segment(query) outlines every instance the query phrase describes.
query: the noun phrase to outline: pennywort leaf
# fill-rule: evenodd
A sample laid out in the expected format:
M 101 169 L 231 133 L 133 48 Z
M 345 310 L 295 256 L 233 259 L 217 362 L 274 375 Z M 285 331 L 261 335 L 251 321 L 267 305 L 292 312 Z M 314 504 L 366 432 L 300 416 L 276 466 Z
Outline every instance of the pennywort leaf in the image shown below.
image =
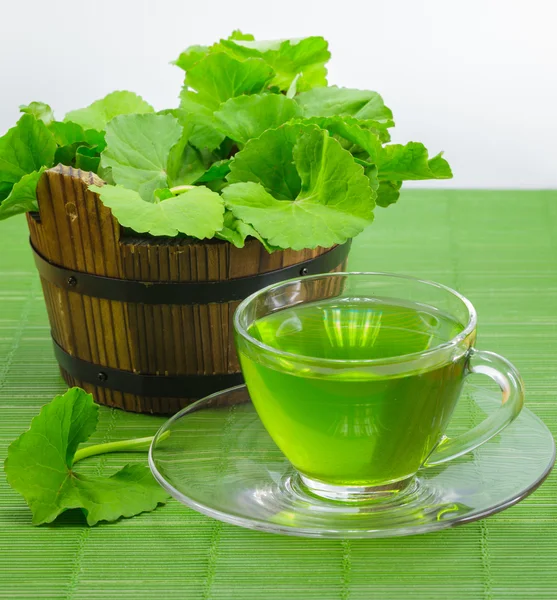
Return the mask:
M 400 189 L 402 185 L 402 181 L 381 181 L 378 185 L 376 202 L 378 206 L 386 207 L 398 201 L 400 194 Z
M 42 169 L 53 165 L 56 148 L 56 143 L 44 122 L 29 114 L 24 114 L 20 119 L 15 127 L 11 128 L 0 140 L 0 207 L 2 219 L 29 210 L 36 210 L 36 198 L 34 202 L 30 196 L 36 187 Z M 9 198 L 8 204 L 3 208 L 2 207 Z M 30 175 L 25 180 L 21 181 L 23 177 Z M 15 185 L 19 183 L 18 187 L 14 190 Z
M 335 117 L 316 117 L 306 120 L 319 125 L 333 134 L 355 146 L 350 150 L 355 154 L 359 154 L 362 150 L 368 162 L 376 167 L 378 179 L 386 181 L 394 181 L 424 179 L 439 179 L 452 177 L 452 173 L 448 164 L 440 154 L 429 160 L 427 149 L 422 143 L 412 142 L 405 145 L 395 144 L 383 146 L 378 133 L 367 127 L 366 123 L 352 117 L 333 116 Z M 400 184 L 397 188 L 390 186 L 393 190 L 398 192 Z M 384 185 L 383 194 L 388 190 Z M 393 202 L 391 193 L 389 204 Z
M 76 123 L 70 122 L 66 122 L 52 121 L 48 127 L 54 138 L 58 146 L 66 146 L 81 142 L 83 144 L 86 140 L 85 129 Z
M 106 137 L 107 147 L 101 155 L 101 166 L 112 170 L 112 177 L 115 183 L 138 192 L 140 197 L 147 202 L 152 202 L 155 189 L 169 187 L 167 168 L 171 149 L 178 143 L 182 136 L 183 129 L 175 118 L 170 115 L 142 114 L 116 116 L 107 126 Z
M 88 525 L 94 525 L 100 521 L 113 521 L 123 516 L 128 517 L 154 509 L 160 504 L 164 504 L 168 496 L 152 477 L 146 465 L 128 465 L 109 477 L 88 476 L 81 473 L 75 467 L 79 445 L 87 440 L 96 429 L 98 418 L 98 407 L 94 404 L 92 396 L 79 388 L 72 388 L 43 407 L 39 415 L 33 419 L 30 429 L 10 445 L 4 467 L 9 485 L 24 497 L 32 512 L 34 525 L 49 523 L 66 510 L 78 508 L 84 512 Z M 119 450 L 126 450 L 126 445 L 118 441 Z M 88 455 L 98 454 L 102 451 L 98 447 Z M 130 449 L 135 448 L 132 440 Z
M 104 134 L 95 130 L 85 130 L 78 124 L 71 122 L 66 122 L 52 121 L 48 127 L 54 138 L 58 147 L 55 154 L 54 162 L 73 166 L 77 166 L 76 161 L 76 155 L 78 148 L 83 147 L 95 148 L 92 151 L 97 159 L 96 163 L 98 168 L 98 158 L 105 144 L 104 138 Z
M 376 126 L 393 127 L 392 113 L 390 109 L 386 107 L 380 95 L 376 92 L 331 86 L 329 87 L 320 87 L 297 95 L 295 99 L 299 104 L 305 117 L 317 117 L 350 116 L 360 120 L 368 120 L 375 121 Z
M 164 110 L 157 114 L 170 114 L 175 117 L 187 133 L 188 137 L 188 143 L 201 151 L 206 150 L 212 151 L 217 149 L 221 145 L 225 138 L 224 133 L 218 129 L 212 113 L 209 109 L 186 99 L 186 105 L 189 106 L 189 110 L 182 108 Z
M 266 132 L 259 137 L 250 141 L 242 151 L 236 154 L 230 166 L 231 171 L 227 178 L 230 183 L 243 182 L 252 182 L 259 183 L 277 199 L 294 200 L 297 196 L 301 189 L 301 181 L 299 173 L 293 160 L 293 148 L 304 129 L 303 124 L 291 126 L 287 125 Z
M 226 160 L 221 160 L 214 163 L 196 180 L 196 183 L 203 183 L 210 182 L 218 180 L 223 179 L 227 176 L 230 171 L 230 165 L 232 161 L 230 158 Z
M 78 146 L 75 157 L 75 163 L 76 167 L 84 171 L 90 171 L 96 173 L 98 172 L 100 161 L 100 156 L 97 149 L 86 146 Z
M 186 71 L 189 69 L 200 60 L 209 54 L 210 50 L 208 46 L 198 45 L 193 45 L 184 50 L 175 61 L 172 61 L 172 63 Z
M 272 67 L 275 74 L 270 85 L 284 91 L 288 90 L 294 79 L 298 77 L 297 86 L 298 91 L 308 90 L 317 86 L 327 86 L 327 71 L 325 64 L 331 59 L 327 41 L 323 37 L 315 36 L 301 39 L 281 40 L 266 42 L 236 39 L 221 40 L 220 45 L 235 58 L 242 59 L 253 57 L 261 58 Z
M 245 33 L 238 29 L 235 29 L 228 38 L 228 40 L 235 40 L 252 41 L 255 39 L 253 34 Z
M 219 42 L 210 47 L 203 45 L 194 45 L 190 46 L 183 51 L 176 60 L 170 63 L 182 68 L 185 72 L 189 69 L 200 60 L 211 53 L 220 52 L 226 50 Z M 254 40 L 254 36 L 250 34 L 244 34 L 239 30 L 234 30 L 227 40 Z
M 259 138 L 248 143 L 232 162 L 229 180 L 237 182 L 224 188 L 223 195 L 227 206 L 237 218 L 248 223 L 273 246 L 298 249 L 322 246 L 326 247 L 343 242 L 361 232 L 373 219 L 374 193 L 362 169 L 347 151 L 325 131 L 314 125 L 288 124 L 274 130 L 268 131 Z M 282 171 L 283 181 L 279 183 L 277 175 L 268 168 L 280 147 L 286 165 L 288 154 L 296 173 L 296 179 L 286 170 Z M 236 160 L 251 163 L 251 169 L 237 168 Z M 272 150 L 265 152 L 265 147 Z M 245 176 L 244 182 L 239 181 Z
M 421 143 L 415 142 L 410 142 L 405 145 L 395 144 L 382 147 L 373 161 L 377 165 L 379 172 L 379 178 L 383 180 L 411 180 L 434 179 L 445 179 L 453 177 L 449 164 L 442 157 L 442 153 L 429 160 L 427 148 Z
M 115 117 L 121 115 L 134 113 L 138 114 L 155 112 L 153 107 L 135 93 L 127 91 L 115 91 L 85 108 L 72 111 L 65 115 L 64 121 L 76 123 L 86 129 L 95 129 L 100 131 L 104 130 L 109 122 Z
M 235 217 L 231 210 L 226 210 L 224 216 L 224 224 L 222 229 L 217 233 L 215 237 L 230 242 L 239 248 L 244 248 L 247 237 L 252 237 L 258 240 L 269 253 L 280 249 L 271 245 L 250 225 L 244 221 Z
M 13 186 L 9 195 L 0 204 L 0 221 L 15 215 L 31 211 L 36 211 L 39 209 L 36 196 L 36 189 L 40 178 L 45 169 L 44 167 L 39 170 L 25 175 Z
M 274 71 L 264 60 L 257 58 L 249 58 L 243 61 L 237 60 L 223 53 L 215 53 L 203 58 L 188 70 L 185 80 L 186 92 L 182 96 L 183 104 L 187 101 L 193 102 L 215 111 L 223 101 L 242 95 L 258 93 L 265 89 L 274 75 Z M 194 89 L 196 93 L 188 90 Z
M 314 123 L 327 130 L 333 135 L 348 141 L 352 145 L 358 146 L 352 152 L 362 150 L 374 159 L 381 147 L 381 141 L 377 133 L 368 127 L 366 123 L 352 117 L 344 116 L 334 116 L 332 117 L 315 117 L 305 120 L 309 123 Z
M 181 185 L 189 185 L 199 180 L 205 173 L 209 167 L 210 159 L 205 153 L 197 149 L 189 144 L 187 133 L 183 133 L 179 142 L 170 151 L 167 164 L 168 185 L 176 186 Z
M 153 202 L 144 200 L 137 191 L 118 186 L 106 185 L 101 187 L 97 186 L 89 186 L 90 190 L 99 194 L 104 205 L 110 208 L 113 214 L 122 226 L 129 227 L 139 233 L 148 233 L 155 236 L 175 236 L 180 233 L 201 239 L 213 237 L 223 226 L 224 204 L 219 194 L 203 186 L 192 188 L 175 195 L 168 189 L 155 192 Z
M 258 94 L 249 96 L 241 96 L 230 99 L 221 105 L 214 115 L 218 127 L 230 138 L 238 143 L 245 144 L 251 139 L 256 138 L 269 129 L 273 129 L 302 114 L 298 105 L 292 100 L 281 94 Z
M 54 114 L 52 108 L 48 104 L 41 102 L 34 101 L 27 105 L 20 105 L 19 109 L 21 113 L 29 114 L 33 116 L 38 120 L 43 121 L 47 126 L 54 121 Z

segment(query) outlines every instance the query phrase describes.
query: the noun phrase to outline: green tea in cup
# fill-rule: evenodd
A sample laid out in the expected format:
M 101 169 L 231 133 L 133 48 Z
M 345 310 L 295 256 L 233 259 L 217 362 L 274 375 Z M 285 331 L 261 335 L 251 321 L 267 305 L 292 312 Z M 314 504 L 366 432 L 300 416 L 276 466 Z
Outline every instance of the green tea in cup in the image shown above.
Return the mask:
M 237 346 L 243 373 L 252 401 L 267 431 L 313 493 L 327 497 L 345 499 L 349 490 L 355 493 L 388 487 L 393 488 L 411 479 L 425 463 L 434 464 L 462 454 L 494 435 L 519 413 L 522 402 L 520 378 L 506 360 L 489 353 L 480 353 L 472 349 L 475 333 L 475 313 L 471 304 L 456 292 L 437 284 L 396 276 L 354 273 L 307 277 L 271 286 L 244 301 L 235 316 Z M 475 370 L 494 377 L 512 402 L 505 402 L 494 421 L 488 420 L 464 436 L 448 441 L 443 436 L 459 397 L 465 376 Z

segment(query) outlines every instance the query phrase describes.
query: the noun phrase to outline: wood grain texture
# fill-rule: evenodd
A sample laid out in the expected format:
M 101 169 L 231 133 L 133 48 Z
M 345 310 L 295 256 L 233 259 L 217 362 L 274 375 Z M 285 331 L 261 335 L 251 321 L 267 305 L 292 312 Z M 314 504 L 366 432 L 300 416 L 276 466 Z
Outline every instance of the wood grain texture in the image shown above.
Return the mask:
M 164 238 L 125 237 L 111 212 L 87 186 L 104 184 L 96 175 L 60 165 L 44 173 L 37 190 L 40 214 L 27 216 L 33 246 L 49 261 L 66 268 L 98 275 L 132 280 L 190 282 L 229 280 L 275 270 L 314 258 L 328 250 L 321 248 L 297 251 L 287 250 L 269 254 L 257 240 L 249 240 L 242 250 L 227 242 Z M 64 290 L 41 278 L 44 296 L 54 339 L 69 354 L 93 363 L 143 374 L 170 375 L 204 375 L 236 373 L 240 370 L 234 347 L 232 317 L 238 302 L 185 305 L 152 305 L 99 299 Z M 173 413 L 193 400 L 185 390 L 182 398 L 137 396 L 79 381 L 61 369 L 67 384 L 80 386 L 93 394 L 97 402 L 131 411 L 165 414 Z

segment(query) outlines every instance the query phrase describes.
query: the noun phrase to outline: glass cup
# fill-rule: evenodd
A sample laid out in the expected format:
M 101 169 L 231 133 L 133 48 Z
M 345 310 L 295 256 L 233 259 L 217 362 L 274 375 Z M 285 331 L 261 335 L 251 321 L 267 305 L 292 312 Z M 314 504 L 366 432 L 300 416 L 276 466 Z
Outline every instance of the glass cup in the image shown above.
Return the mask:
M 303 486 L 313 494 L 330 500 L 355 501 L 381 498 L 405 490 L 420 468 L 445 463 L 474 449 L 493 437 L 515 419 L 523 405 L 524 392 L 521 378 L 514 366 L 498 354 L 474 349 L 477 322 L 475 309 L 466 298 L 446 286 L 409 277 L 378 273 L 333 273 L 295 279 L 275 284 L 255 293 L 241 303 L 234 316 L 235 337 L 241 367 L 250 396 L 265 428 L 298 473 Z M 502 393 L 502 405 L 477 426 L 453 439 L 444 435 L 466 378 L 473 374 L 487 375 L 497 383 Z

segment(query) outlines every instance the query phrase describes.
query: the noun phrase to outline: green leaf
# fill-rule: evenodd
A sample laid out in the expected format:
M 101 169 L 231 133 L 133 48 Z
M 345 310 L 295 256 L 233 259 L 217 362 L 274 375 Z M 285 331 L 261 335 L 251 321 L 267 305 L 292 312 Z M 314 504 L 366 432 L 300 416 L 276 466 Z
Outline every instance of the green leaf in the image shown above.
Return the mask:
M 266 131 L 259 137 L 248 142 L 243 150 L 236 154 L 230 166 L 231 171 L 227 178 L 230 183 L 241 182 L 255 182 L 260 184 L 277 199 L 293 200 L 297 197 L 301 189 L 301 179 L 293 159 L 293 148 L 306 126 L 299 124 L 297 125 L 285 125 L 273 130 Z
M 337 117 L 314 117 L 306 120 L 306 122 L 314 123 L 327 130 L 332 134 L 348 141 L 366 154 L 370 158 L 367 162 L 376 165 L 378 173 L 374 174 L 381 180 L 386 180 L 394 182 L 411 179 L 435 179 L 452 177 L 450 167 L 440 154 L 429 161 L 427 150 L 423 144 L 415 142 L 411 142 L 405 145 L 396 144 L 383 146 L 377 133 L 366 127 L 365 123 L 351 117 Z M 382 194 L 386 203 L 389 198 L 389 203 L 396 201 L 395 194 L 400 187 L 387 194 L 387 190 L 384 186 Z
M 150 202 L 156 189 L 168 187 L 167 167 L 171 149 L 178 143 L 182 136 L 183 130 L 176 119 L 170 115 L 142 114 L 116 116 L 107 126 L 106 137 L 107 146 L 101 156 L 101 165 L 104 169 L 111 168 L 114 182 L 132 190 L 136 190 L 143 200 Z
M 128 465 L 110 477 L 105 478 L 80 474 L 73 465 L 74 457 L 79 444 L 86 441 L 97 427 L 98 410 L 91 395 L 78 388 L 72 388 L 43 407 L 39 415 L 33 419 L 30 429 L 10 445 L 4 467 L 9 484 L 24 497 L 33 514 L 33 525 L 53 522 L 57 516 L 69 509 L 80 508 L 86 516 L 88 525 L 94 525 L 100 521 L 113 521 L 123 516 L 128 517 L 154 509 L 167 500 L 167 494 L 156 482 L 145 465 Z
M 58 146 L 68 146 L 80 142 L 82 143 L 86 141 L 86 137 L 85 130 L 79 124 L 72 122 L 66 122 L 52 121 L 48 127 L 54 138 Z
M 372 161 L 376 163 L 379 170 L 379 179 L 384 180 L 393 180 L 397 181 L 404 180 L 443 179 L 452 178 L 452 173 L 450 167 L 446 160 L 442 158 L 442 153 L 429 160 L 428 151 L 422 143 L 410 142 L 406 145 L 394 144 L 383 147 Z
M 240 30 L 236 29 L 238 30 L 234 30 L 228 38 L 228 40 L 235 40 L 252 41 L 256 38 L 251 34 L 245 34 Z
M 265 54 L 266 59 L 277 73 L 271 84 L 282 90 L 287 90 L 295 77 L 299 76 L 296 86 L 297 92 L 302 92 L 320 86 L 327 86 L 327 71 L 325 64 L 331 59 L 327 41 L 321 37 L 309 37 L 298 41 L 290 40 L 283 42 L 277 51 L 270 51 Z
M 224 227 L 217 233 L 215 237 L 230 242 L 238 248 L 244 248 L 246 238 L 251 237 L 258 239 L 269 253 L 279 249 L 279 248 L 272 246 L 249 224 L 241 220 L 236 218 L 230 210 L 226 210 L 224 216 Z
M 363 149 L 369 154 L 374 153 L 376 147 L 389 140 L 390 136 L 388 130 L 381 124 L 376 121 L 370 120 L 363 120 L 348 116 L 334 116 L 330 117 L 313 117 L 305 118 L 304 121 L 308 123 L 313 123 L 324 129 L 326 129 L 332 134 L 347 140 Z
M 90 171 L 94 173 L 98 172 L 100 161 L 100 154 L 97 148 L 91 148 L 87 146 L 78 146 L 75 159 L 76 167 L 84 171 Z
M 19 110 L 23 113 L 29 114 L 33 116 L 38 120 L 43 121 L 47 125 L 54 121 L 54 114 L 51 108 L 48 104 L 42 102 L 38 102 L 34 101 L 27 105 L 20 105 Z
M 185 71 L 189 69 L 200 60 L 209 54 L 210 50 L 209 47 L 201 45 L 192 45 L 182 52 L 176 60 L 171 62 Z
M 189 144 L 189 138 L 187 130 L 184 130 L 180 141 L 170 150 L 167 163 L 168 185 L 172 186 L 187 185 L 191 184 L 198 180 L 207 170 L 209 163 L 203 153 Z
M 91 147 L 96 147 L 99 153 L 106 147 L 105 132 L 89 129 L 85 131 L 85 142 Z
M 231 98 L 245 94 L 253 94 L 258 93 L 265 89 L 274 75 L 274 71 L 264 60 L 257 58 L 250 58 L 244 61 L 240 61 L 222 53 L 208 55 L 195 64 L 187 73 L 185 80 L 185 87 L 193 89 L 198 93 L 187 91 L 182 95 L 182 107 L 188 109 L 184 102 L 187 100 L 199 104 L 212 110 L 216 110 L 221 103 Z
M 347 151 L 325 131 L 313 125 L 288 124 L 276 130 L 272 130 L 246 145 L 232 163 L 232 173 L 238 182 L 238 174 L 235 170 L 236 160 L 244 153 L 243 161 L 251 163 L 251 175 L 257 175 L 260 183 L 255 183 L 253 178 L 245 183 L 234 183 L 223 189 L 223 196 L 226 204 L 236 217 L 252 225 L 259 234 L 274 246 L 298 250 L 303 248 L 328 247 L 345 241 L 361 232 L 373 220 L 374 194 L 361 168 Z M 281 186 L 281 199 L 277 199 L 269 185 L 275 178 L 269 178 L 268 164 L 273 160 L 257 143 L 274 137 L 282 141 L 285 159 L 288 149 L 300 181 L 299 194 L 291 201 L 285 200 L 282 192 L 287 186 Z
M 429 170 L 433 173 L 436 179 L 440 179 L 451 178 L 453 177 L 452 171 L 449 164 L 443 157 L 443 152 L 440 152 L 434 157 L 428 161 Z
M 192 66 L 211 53 L 222 51 L 221 45 L 217 43 L 211 47 L 200 45 L 194 45 L 190 46 L 183 51 L 176 60 L 171 63 L 181 68 L 185 71 L 189 70 Z M 252 40 L 255 38 L 250 34 L 244 34 L 239 30 L 234 30 L 227 40 Z
M 55 154 L 55 163 L 58 164 L 59 163 L 70 166 L 74 166 L 76 158 L 76 153 L 78 148 L 82 146 L 83 142 L 75 142 L 75 143 L 65 146 L 58 147 Z
M 320 127 L 327 130 L 333 135 L 337 136 L 346 140 L 362 149 L 371 157 L 375 157 L 381 148 L 381 141 L 377 133 L 367 127 L 365 123 L 351 117 L 344 117 L 337 116 L 333 117 L 315 117 L 305 120 L 309 123 L 314 123 Z
M 301 112 L 297 104 L 292 100 L 281 94 L 265 94 L 263 95 L 241 96 L 230 99 L 221 105 L 214 115 L 219 128 L 230 138 L 242 144 L 246 144 L 250 139 L 257 138 L 268 129 L 273 129 L 296 117 L 300 116 Z
M 377 133 L 366 127 L 365 123 L 351 117 L 336 117 L 314 117 L 306 120 L 306 122 L 314 123 L 327 130 L 332 134 L 341 137 L 365 152 L 369 158 L 368 162 L 376 165 L 379 179 L 393 181 L 413 179 L 451 178 L 452 174 L 448 163 L 439 155 L 430 160 L 428 158 L 428 152 L 422 143 L 411 142 L 403 146 L 397 144 L 382 146 L 381 141 Z M 392 193 L 387 197 L 393 202 L 394 195 Z M 383 187 L 383 195 L 388 191 Z
M 77 123 L 85 129 L 93 129 L 101 131 L 105 129 L 108 123 L 115 117 L 120 115 L 136 113 L 150 113 L 154 112 L 154 108 L 136 94 L 128 91 L 115 91 L 85 108 L 72 111 L 66 114 L 64 121 Z
M 49 167 L 53 166 L 56 147 L 56 143 L 47 127 L 43 122 L 28 114 L 24 114 L 15 126 L 8 131 L 0 140 L 0 202 L 8 197 L 14 185 L 25 175 L 38 171 L 43 167 Z
M 259 42 L 236 39 L 221 40 L 220 45 L 233 56 L 239 59 L 251 57 L 263 58 L 275 71 L 275 75 L 271 82 L 271 86 L 275 86 L 280 90 L 287 91 L 294 80 L 298 76 L 297 87 L 298 91 L 310 90 L 314 87 L 327 85 L 325 64 L 330 58 L 327 41 L 321 37 L 315 36 L 301 39 L 281 40 Z
M 196 180 L 195 183 L 202 183 L 215 181 L 220 179 L 224 179 L 230 171 L 230 165 L 232 161 L 231 159 L 226 159 L 214 163 L 207 169 L 203 175 Z
M 49 129 L 53 135 L 58 145 L 55 155 L 54 162 L 76 167 L 89 171 L 97 172 L 99 166 L 100 154 L 106 145 L 104 136 L 104 132 L 100 132 L 95 130 L 85 130 L 78 124 L 71 122 L 58 122 L 54 121 L 49 125 Z
M 191 113 L 184 109 L 169 109 L 161 111 L 157 114 L 170 114 L 175 117 L 178 121 L 188 133 L 188 142 L 193 146 L 199 150 L 207 150 L 211 151 L 216 149 L 221 145 L 225 138 L 224 134 L 216 129 L 216 123 L 210 110 L 197 104 L 190 105 Z
M 402 185 L 402 181 L 380 181 L 378 189 L 376 202 L 378 206 L 387 207 L 397 201 L 400 195 L 400 189 Z
M 385 106 L 381 96 L 376 92 L 330 86 L 332 87 L 320 87 L 300 94 L 294 98 L 299 104 L 305 117 L 317 117 L 350 116 L 360 120 L 373 120 L 378 128 L 392 127 L 394 124 L 391 110 Z
M 169 199 L 174 197 L 174 196 L 173 192 L 169 189 L 167 188 L 163 188 L 165 189 L 160 189 L 155 191 L 154 195 L 157 200 L 157 201 L 161 201 Z
M 13 187 L 9 195 L 0 205 L 0 221 L 12 216 L 30 211 L 38 211 L 38 206 L 36 192 L 38 182 L 45 169 L 44 167 L 37 171 L 24 175 Z
M 223 227 L 220 231 L 217 232 L 215 237 L 230 242 L 238 248 L 243 248 L 245 245 L 245 239 L 250 235 L 252 231 L 255 232 L 251 226 L 236 218 L 230 210 L 226 210 L 224 214 Z
M 143 200 L 137 192 L 120 186 L 105 185 L 101 187 L 95 186 L 89 186 L 90 190 L 99 194 L 103 204 L 111 209 L 113 214 L 120 224 L 130 228 L 139 233 L 148 233 L 155 236 L 175 236 L 181 233 L 201 239 L 213 237 L 223 226 L 223 219 L 224 207 L 221 197 L 216 193 L 202 186 L 191 189 L 172 197 L 168 198 L 168 194 L 157 191 L 156 196 L 157 202 L 153 203 Z
M 364 174 L 368 177 L 370 185 L 373 191 L 377 193 L 379 188 L 380 184 L 378 177 L 378 170 L 375 164 L 370 163 L 359 159 L 354 157 L 355 162 L 363 167 L 364 170 Z
M 355 155 L 361 152 L 368 160 L 361 160 L 355 156 L 355 161 L 363 167 L 365 175 L 369 178 L 372 189 L 377 192 L 379 184 L 377 166 L 372 162 L 382 150 L 381 140 L 377 133 L 370 129 L 366 128 L 365 123 L 351 117 L 313 117 L 304 122 L 315 123 L 345 143 L 345 148 Z
M 218 129 L 213 114 L 214 109 L 200 104 L 199 95 L 190 91 L 187 87 L 184 87 L 180 96 L 180 108 L 169 111 L 178 119 L 181 125 L 189 131 L 189 143 L 200 150 L 208 150 L 210 151 L 218 149 L 225 139 L 225 134 Z

